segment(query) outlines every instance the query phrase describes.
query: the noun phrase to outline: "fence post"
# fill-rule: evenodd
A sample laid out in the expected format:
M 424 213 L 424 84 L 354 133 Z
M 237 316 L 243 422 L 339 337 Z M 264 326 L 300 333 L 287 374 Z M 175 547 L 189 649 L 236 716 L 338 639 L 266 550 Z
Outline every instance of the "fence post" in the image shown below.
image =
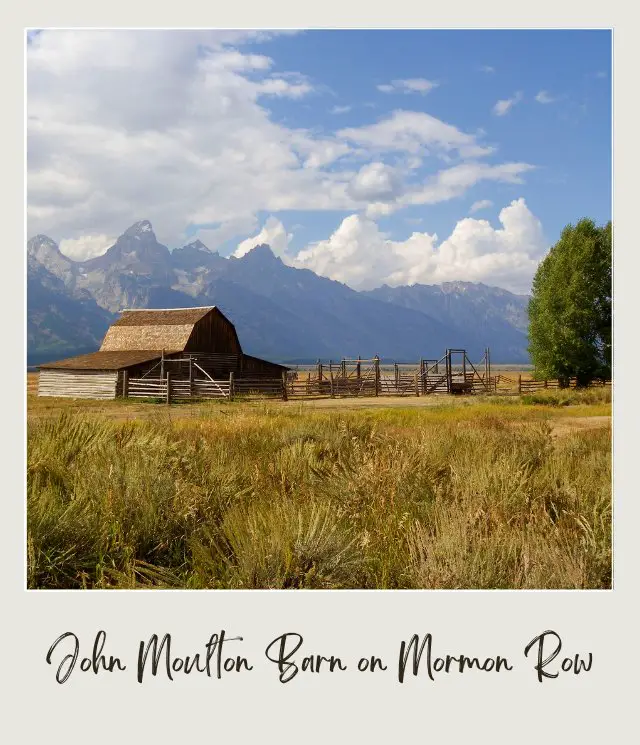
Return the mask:
M 229 375 L 229 400 L 232 401 L 234 397 L 234 373 L 232 370 Z
M 128 396 L 128 386 L 129 388 L 128 381 L 128 376 L 129 374 L 127 369 L 123 370 L 122 389 L 122 394 L 123 398 L 127 398 Z
M 361 360 L 360 355 L 358 355 L 358 359 L 356 367 L 356 373 L 357 377 L 358 385 L 360 385 L 361 375 Z
M 522 378 L 521 374 L 519 374 L 518 379 L 518 393 L 520 394 L 522 391 Z
M 191 356 L 189 356 L 189 398 L 193 397 L 193 367 L 192 363 L 193 361 Z
M 548 388 L 548 382 L 546 378 L 544 381 L 544 387 L 545 389 Z
M 414 376 L 415 391 L 415 395 L 418 396 L 420 395 L 419 388 L 419 381 L 418 383 L 419 378 L 417 373 L 415 373 Z
M 398 362 L 394 363 L 394 370 L 395 386 L 397 390 L 398 386 L 399 381 L 398 379 L 399 377 Z
M 287 388 L 286 371 L 282 371 L 282 397 L 284 401 L 288 401 Z
M 171 373 L 167 371 L 166 376 L 166 404 L 169 405 L 171 404 Z
M 330 375 L 330 397 L 333 398 L 335 397 L 334 386 L 334 380 L 333 373 L 331 370 Z
M 380 373 L 379 364 L 380 360 L 377 354 L 374 359 L 374 368 L 375 390 L 375 394 L 376 398 L 379 394 L 380 384 Z

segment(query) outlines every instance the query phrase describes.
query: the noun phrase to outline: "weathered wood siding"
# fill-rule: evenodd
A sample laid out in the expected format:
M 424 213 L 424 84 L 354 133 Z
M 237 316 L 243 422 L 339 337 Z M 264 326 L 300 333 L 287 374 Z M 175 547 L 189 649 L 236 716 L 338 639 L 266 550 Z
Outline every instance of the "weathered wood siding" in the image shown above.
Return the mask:
M 101 399 L 115 399 L 118 373 L 114 371 L 90 371 L 55 369 L 42 369 L 39 374 L 38 395 L 43 396 Z
M 237 355 L 241 355 L 242 351 L 234 326 L 215 308 L 195 324 L 193 330 L 184 349 L 185 353 L 196 353 L 200 352 Z
M 245 354 L 242 359 L 242 364 L 240 374 L 243 377 L 267 376 L 268 377 L 279 377 L 286 368 L 278 364 L 264 360 Z

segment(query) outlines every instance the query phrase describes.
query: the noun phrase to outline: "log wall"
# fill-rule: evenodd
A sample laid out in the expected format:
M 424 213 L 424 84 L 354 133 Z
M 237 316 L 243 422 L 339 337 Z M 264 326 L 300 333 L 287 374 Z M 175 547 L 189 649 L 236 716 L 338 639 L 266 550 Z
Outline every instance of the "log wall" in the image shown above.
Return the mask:
M 39 375 L 38 396 L 46 396 L 99 399 L 112 399 L 116 398 L 117 372 L 113 371 L 90 371 L 55 369 L 42 369 Z

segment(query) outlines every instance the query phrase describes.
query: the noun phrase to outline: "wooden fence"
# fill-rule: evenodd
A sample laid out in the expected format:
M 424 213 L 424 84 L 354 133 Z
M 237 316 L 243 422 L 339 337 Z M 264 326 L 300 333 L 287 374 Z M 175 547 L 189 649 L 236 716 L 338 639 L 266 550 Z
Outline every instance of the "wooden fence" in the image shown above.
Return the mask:
M 577 384 L 576 378 L 570 378 L 563 387 L 560 380 L 556 379 L 542 380 L 527 379 L 523 380 L 521 375 L 518 376 L 517 387 L 518 393 L 532 393 L 547 389 L 576 388 Z M 597 380 L 590 383 L 589 387 L 602 387 L 611 386 L 611 380 L 603 381 Z
M 163 379 L 135 378 L 128 379 L 123 386 L 123 397 L 134 398 L 161 399 L 168 403 L 196 398 L 232 398 L 231 380 L 172 380 L 170 375 Z
M 547 389 L 553 390 L 561 387 L 558 380 L 523 380 L 522 375 L 511 377 L 500 374 L 493 376 L 480 375 L 476 369 L 470 372 L 421 365 L 413 373 L 399 372 L 396 366 L 394 375 L 380 375 L 379 366 L 375 365 L 372 373 L 363 371 L 364 360 L 357 360 L 357 374 L 351 374 L 343 364 L 341 369 L 325 371 L 320 365 L 317 371 L 312 371 L 307 374 L 285 373 L 279 378 L 258 377 L 235 378 L 233 372 L 224 380 L 173 378 L 170 373 L 164 378 L 140 378 L 128 379 L 125 372 L 117 388 L 124 397 L 135 398 L 160 399 L 168 403 L 197 399 L 272 398 L 287 400 L 322 398 L 377 396 L 422 396 L 437 393 L 455 393 L 513 395 L 525 394 Z M 611 381 L 593 381 L 592 386 L 611 386 Z M 576 381 L 573 377 L 569 382 L 569 387 L 576 388 Z
M 168 379 L 146 378 L 129 378 L 123 386 L 123 397 L 136 398 L 158 398 L 167 399 Z

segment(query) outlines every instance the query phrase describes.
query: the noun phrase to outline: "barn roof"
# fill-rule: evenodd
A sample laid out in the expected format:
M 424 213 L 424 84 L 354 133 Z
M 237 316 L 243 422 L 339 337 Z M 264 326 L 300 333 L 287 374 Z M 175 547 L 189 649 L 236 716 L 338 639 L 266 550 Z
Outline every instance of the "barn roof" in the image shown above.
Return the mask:
M 181 325 L 194 324 L 200 320 L 211 311 L 214 310 L 215 306 L 205 306 L 194 308 L 162 309 L 124 309 L 120 318 L 111 325 L 116 326 L 148 326 Z
M 165 349 L 185 350 L 195 324 L 211 312 L 215 310 L 222 315 L 213 305 L 195 308 L 123 310 L 121 316 L 108 330 L 100 347 L 101 351 L 145 350 Z
M 73 357 L 58 361 L 40 364 L 40 368 L 47 369 L 58 369 L 117 370 L 161 358 L 162 351 L 140 350 L 133 351 L 101 351 Z M 165 354 L 175 353 L 181 350 L 165 350 Z

